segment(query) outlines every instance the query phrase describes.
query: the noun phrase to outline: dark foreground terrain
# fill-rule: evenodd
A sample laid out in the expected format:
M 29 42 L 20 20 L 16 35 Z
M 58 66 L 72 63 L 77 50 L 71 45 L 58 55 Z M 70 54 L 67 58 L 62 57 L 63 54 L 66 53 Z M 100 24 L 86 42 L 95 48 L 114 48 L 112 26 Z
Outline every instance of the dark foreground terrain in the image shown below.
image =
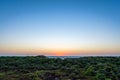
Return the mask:
M 120 57 L 90 57 L 72 58 L 67 58 L 63 59 L 59 58 L 48 58 L 44 56 L 35 56 L 37 57 L 30 56 L 32 57 L 28 56 L 30 57 L 0 57 L 0 80 L 120 80 Z

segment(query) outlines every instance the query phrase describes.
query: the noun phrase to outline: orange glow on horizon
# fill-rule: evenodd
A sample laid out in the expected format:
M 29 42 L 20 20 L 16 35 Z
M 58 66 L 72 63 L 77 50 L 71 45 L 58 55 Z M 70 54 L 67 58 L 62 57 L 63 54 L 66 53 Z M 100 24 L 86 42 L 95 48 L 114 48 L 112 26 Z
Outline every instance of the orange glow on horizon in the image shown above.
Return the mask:
M 60 52 L 59 52 L 54 55 L 58 56 L 64 56 L 64 53 Z
M 72 56 L 81 55 L 95 55 L 93 54 L 99 55 L 99 54 L 103 55 L 107 53 L 112 54 L 116 53 L 120 53 L 120 49 L 118 48 L 119 49 L 113 48 L 108 48 L 110 49 L 106 48 L 97 47 L 85 48 L 80 48 L 66 49 L 52 49 L 38 48 L 33 48 L 19 47 L 14 47 L 16 48 L 12 47 L 5 47 L 7 48 L 2 48 L 0 49 L 0 53 L 6 53 L 15 54 L 19 54 L 34 55 L 38 55 L 53 56 L 67 56 L 74 55 Z

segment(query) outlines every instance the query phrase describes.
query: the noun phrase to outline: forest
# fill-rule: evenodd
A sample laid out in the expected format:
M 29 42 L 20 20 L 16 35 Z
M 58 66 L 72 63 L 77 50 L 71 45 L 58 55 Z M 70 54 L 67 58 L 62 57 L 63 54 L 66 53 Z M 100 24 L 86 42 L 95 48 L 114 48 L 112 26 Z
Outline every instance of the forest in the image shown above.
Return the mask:
M 46 56 L 41 55 L 39 56 L 33 56 L 15 57 L 0 57 L 0 80 L 120 80 L 120 57 L 105 57 L 99 56 L 93 57 L 89 57 L 71 58 L 67 58 L 63 59 L 59 58 L 49 58 Z

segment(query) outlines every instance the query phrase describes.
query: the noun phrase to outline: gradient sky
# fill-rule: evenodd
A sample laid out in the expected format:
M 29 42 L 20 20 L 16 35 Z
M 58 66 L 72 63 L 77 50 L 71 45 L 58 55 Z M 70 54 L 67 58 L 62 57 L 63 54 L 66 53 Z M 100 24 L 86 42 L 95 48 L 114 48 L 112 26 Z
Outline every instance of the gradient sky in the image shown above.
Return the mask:
M 84 55 L 104 55 L 120 55 L 120 0 L 0 0 L 0 55 L 53 55 Z

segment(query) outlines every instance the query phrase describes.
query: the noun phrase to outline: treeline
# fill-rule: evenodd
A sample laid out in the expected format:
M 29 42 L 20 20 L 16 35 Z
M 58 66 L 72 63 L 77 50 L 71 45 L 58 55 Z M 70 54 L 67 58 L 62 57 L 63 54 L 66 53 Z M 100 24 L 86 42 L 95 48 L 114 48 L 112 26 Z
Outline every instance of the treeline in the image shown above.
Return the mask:
M 120 80 L 120 57 L 89 57 L 71 58 L 67 58 L 63 59 L 59 58 L 49 58 L 45 56 L 30 56 L 26 57 L 0 57 L 0 80 Z

